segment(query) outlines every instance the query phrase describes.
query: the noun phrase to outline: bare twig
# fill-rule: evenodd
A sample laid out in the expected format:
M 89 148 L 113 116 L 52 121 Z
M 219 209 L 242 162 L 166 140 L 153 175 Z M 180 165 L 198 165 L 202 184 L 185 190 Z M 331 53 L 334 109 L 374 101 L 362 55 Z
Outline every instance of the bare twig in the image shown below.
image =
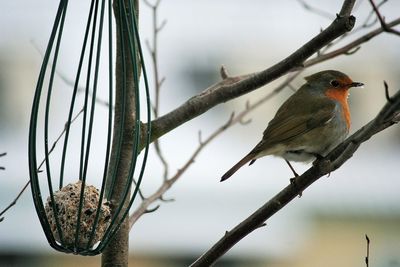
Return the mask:
M 330 173 L 337 169 L 352 156 L 362 143 L 371 138 L 372 136 L 396 123 L 400 121 L 400 90 L 391 98 L 393 102 L 387 102 L 375 118 L 348 138 L 331 152 L 323 159 L 315 161 L 312 167 L 300 176 L 296 178 L 296 182 L 290 184 L 271 199 L 255 212 L 230 231 L 226 232 L 223 237 L 193 263 L 191 267 L 204 266 L 212 266 L 215 262 L 238 242 L 256 229 L 272 216 L 294 199 L 309 186 L 321 177 Z
M 224 80 L 228 78 L 229 76 L 229 75 L 224 65 L 222 65 L 220 69 L 220 74 L 222 79 Z
M 388 85 L 386 81 L 382 81 L 384 82 L 385 94 L 386 100 L 389 102 L 393 102 L 392 98 L 390 97 Z
M 160 104 L 160 92 L 162 85 L 165 81 L 165 77 L 160 78 L 159 72 L 158 55 L 158 36 L 159 32 L 163 29 L 166 24 L 166 19 L 159 26 L 158 19 L 158 10 L 161 0 L 158 0 L 153 4 L 146 0 L 143 1 L 148 7 L 152 9 L 152 17 L 153 35 L 152 37 L 153 43 L 151 46 L 148 40 L 146 43 L 147 47 L 151 56 L 153 68 L 154 80 L 154 94 L 153 113 L 156 120 L 159 116 Z M 161 149 L 159 140 L 158 139 L 154 141 L 154 146 L 156 153 L 162 164 L 164 169 L 163 174 L 163 179 L 166 180 L 169 174 L 169 165 Z
M 330 52 L 325 54 L 321 54 L 321 55 L 315 58 L 307 60 L 304 64 L 305 69 L 306 68 L 316 64 L 338 56 L 340 55 L 344 55 L 349 53 L 349 51 L 355 51 L 352 49 L 356 49 L 362 44 L 369 41 L 370 40 L 375 37 L 384 32 L 384 29 L 380 27 L 381 28 L 379 28 L 368 33 L 362 36 L 348 44 L 342 47 Z M 400 24 L 400 18 L 399 18 L 387 24 L 390 27 Z
M 5 156 L 7 153 L 5 152 L 3 153 L 1 153 L 0 156 L 1 157 Z M 5 170 L 5 167 L 0 166 L 0 170 Z
M 1 216 L 7 212 L 10 208 L 14 206 L 25 191 L 30 183 L 29 179 L 24 186 L 22 188 L 14 199 L 0 212 L 0 216 Z M 55 148 L 57 144 L 65 133 L 67 129 L 67 124 L 66 122 L 63 130 L 56 139 L 53 143 L 48 153 L 49 156 L 52 153 Z M 82 108 L 72 119 L 70 125 L 82 114 L 84 109 Z M 42 172 L 40 169 L 43 165 L 45 162 L 45 157 L 40 164 L 37 169 L 37 172 Z M 0 218 L 3 219 L 5 218 Z
M 368 27 L 374 25 L 377 21 L 378 23 L 378 18 L 376 17 L 371 21 L 370 21 L 373 16 L 375 13 L 374 9 L 372 9 L 369 14 L 366 18 L 364 22 L 361 27 Z M 387 0 L 383 0 L 375 6 L 378 8 L 382 6 L 383 5 L 389 1 Z
M 367 242 L 366 255 L 365 259 L 366 267 L 369 267 L 369 260 L 370 244 L 370 240 L 367 234 L 365 236 Z
M 378 20 L 377 18 L 370 22 L 371 17 L 374 15 L 374 10 L 372 9 L 361 25 L 355 28 L 350 32 L 347 32 L 342 35 L 335 40 L 328 44 L 322 49 L 318 52 L 317 56 L 320 56 L 320 54 L 323 54 L 330 50 L 330 48 L 337 45 L 350 36 L 355 34 L 360 31 L 368 29 L 375 25 Z M 387 0 L 382 0 L 378 5 L 378 7 L 381 6 L 387 2 Z M 350 53 L 345 53 L 343 54 L 347 55 Z M 358 47 L 357 49 L 354 52 L 358 51 Z M 359 4 L 362 2 L 358 2 Z
M 23 187 L 18 194 L 9 204 L 9 205 L 0 212 L 0 222 L 4 220 L 4 217 L 2 217 L 9 209 L 15 205 L 26 189 L 29 185 L 30 183 L 29 179 L 28 181 Z
M 324 10 L 314 7 L 310 5 L 304 0 L 298 0 L 298 1 L 303 7 L 305 9 L 324 18 L 331 20 L 335 18 L 335 15 L 328 12 Z
M 68 125 L 68 123 L 66 122 L 63 130 L 59 135 L 55 141 L 53 143 L 50 149 L 48 154 L 50 155 L 52 153 L 56 146 L 59 141 L 65 133 L 67 129 Z M 72 119 L 70 123 L 70 125 L 83 113 L 84 109 L 83 107 Z M 45 160 L 44 158 L 39 166 L 37 171 L 40 172 L 42 171 L 40 169 L 45 162 Z
M 75 81 L 72 80 L 64 74 L 65 73 L 60 72 L 58 68 L 56 68 L 55 72 L 64 83 L 69 86 L 73 88 L 75 87 Z M 109 107 L 109 102 L 101 99 L 96 96 L 95 101 L 97 103 L 103 106 Z M 31 43 L 33 46 L 42 57 L 43 59 L 44 55 L 44 54 L 37 44 L 33 41 L 35 40 L 31 40 Z M 80 93 L 85 92 L 86 88 L 85 88 L 81 86 L 77 85 L 77 92 Z M 92 91 L 89 90 L 89 95 L 92 95 Z M 49 63 L 48 67 L 51 68 L 51 63 Z
M 379 21 L 383 30 L 390 33 L 400 36 L 400 31 L 398 31 L 394 29 L 385 22 L 385 18 L 381 15 L 377 6 L 374 2 L 373 0 L 369 0 L 370 3 L 375 13 L 376 14 Z

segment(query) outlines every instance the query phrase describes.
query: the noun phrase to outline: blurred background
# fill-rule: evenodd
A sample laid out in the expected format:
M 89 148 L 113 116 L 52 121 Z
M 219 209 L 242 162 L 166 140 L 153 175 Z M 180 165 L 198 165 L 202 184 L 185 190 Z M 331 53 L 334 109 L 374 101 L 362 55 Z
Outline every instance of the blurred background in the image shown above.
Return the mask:
M 398 169 L 400 157 L 400 127 L 394 126 L 364 143 L 353 157 L 343 166 L 328 177 L 322 178 L 267 222 L 267 226 L 255 231 L 235 246 L 216 266 L 308 266 L 365 266 L 366 246 L 365 234 L 371 239 L 370 254 L 371 267 L 400 266 L 400 180 Z M 160 113 L 164 114 L 219 80 L 219 67 L 223 64 L 231 75 L 250 73 L 264 69 L 283 59 L 327 26 L 338 11 L 342 1 L 310 0 L 306 3 L 325 11 L 329 16 L 322 16 L 305 9 L 300 1 L 266 1 L 208 0 L 196 1 L 171 0 L 160 2 L 159 21 L 166 19 L 167 23 L 159 36 L 159 70 L 166 80 L 162 88 Z M 288 184 L 292 173 L 283 160 L 271 157 L 263 158 L 250 167 L 244 167 L 227 182 L 219 183 L 220 176 L 259 141 L 263 131 L 279 106 L 293 92 L 288 88 L 249 115 L 251 123 L 230 128 L 204 149 L 194 164 L 166 194 L 165 198 L 174 198 L 174 202 L 162 203 L 158 210 L 141 218 L 130 232 L 131 266 L 186 266 L 218 240 L 225 232 L 239 223 Z M 2 2 L 0 13 L 0 139 L 0 153 L 7 152 L 7 156 L 0 158 L 0 165 L 7 168 L 0 172 L 0 211 L 14 198 L 28 179 L 27 145 L 30 109 L 42 58 L 52 26 L 59 1 L 32 0 Z M 308 69 L 292 84 L 297 88 L 303 84 L 303 77 L 323 69 L 336 69 L 345 72 L 356 81 L 365 83 L 364 89 L 353 89 L 350 98 L 354 132 L 373 118 L 385 103 L 383 80 L 387 80 L 392 94 L 400 88 L 400 38 L 389 34 L 382 34 L 364 45 L 353 56 L 341 56 Z M 0 266 L 99 266 L 100 258 L 65 255 L 51 249 L 42 231 L 28 190 L 13 208 L 5 214 L 5 219 L 0 224 Z M 227 121 L 232 111 L 244 110 L 246 101 L 252 102 L 272 91 L 284 77 L 250 94 L 216 107 L 161 138 L 161 146 L 169 164 L 171 175 L 187 161 L 198 145 L 198 130 L 205 137 Z M 65 36 L 64 53 L 59 65 L 59 71 L 73 81 L 88 1 L 70 1 L 68 27 L 70 34 Z M 148 195 L 155 191 L 162 182 L 163 168 L 152 147 L 143 187 L 144 194 Z M 151 38 L 152 24 L 151 10 L 141 3 L 140 24 L 143 41 Z M 356 27 L 362 24 L 372 9 L 367 1 L 358 1 L 353 13 L 357 18 Z M 392 0 L 382 6 L 381 11 L 388 22 L 397 17 L 400 9 L 400 2 Z M 59 77 L 55 82 L 61 98 L 64 91 L 72 89 Z M 341 43 L 345 44 L 380 25 L 376 24 L 371 28 L 359 31 Z M 295 169 L 301 173 L 310 165 L 294 164 Z M 152 73 L 149 55 L 146 51 L 148 72 Z M 60 133 L 64 119 L 59 119 L 60 127 L 51 130 Z M 54 116 L 66 113 L 60 107 Z

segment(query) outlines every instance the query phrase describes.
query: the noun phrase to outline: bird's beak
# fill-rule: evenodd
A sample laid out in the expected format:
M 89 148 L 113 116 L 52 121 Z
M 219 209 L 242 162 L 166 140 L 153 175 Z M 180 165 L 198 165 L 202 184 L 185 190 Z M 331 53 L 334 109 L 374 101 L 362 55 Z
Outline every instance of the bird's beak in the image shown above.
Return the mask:
M 359 82 L 353 82 L 349 85 L 349 89 L 351 87 L 362 87 L 365 85 L 363 83 Z

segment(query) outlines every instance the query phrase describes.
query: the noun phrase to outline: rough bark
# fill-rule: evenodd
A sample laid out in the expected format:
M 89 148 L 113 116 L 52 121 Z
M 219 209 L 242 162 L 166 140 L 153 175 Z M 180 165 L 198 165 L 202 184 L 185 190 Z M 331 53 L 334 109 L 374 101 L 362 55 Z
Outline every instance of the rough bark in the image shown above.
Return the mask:
M 112 149 L 108 173 L 108 177 L 113 173 L 116 167 L 116 181 L 112 197 L 110 201 L 112 209 L 116 205 L 121 202 L 122 195 L 127 185 L 128 174 L 130 167 L 133 148 L 133 130 L 135 123 L 135 102 L 133 68 L 127 40 L 124 45 L 125 53 L 125 58 L 123 59 L 121 44 L 121 34 L 127 35 L 126 31 L 120 33 L 117 29 L 116 47 L 116 78 L 115 107 L 113 137 Z M 120 228 L 103 252 L 101 263 L 102 267 L 127 267 L 129 256 L 129 218 L 126 217 Z M 113 4 L 114 12 L 116 19 L 117 28 L 119 24 L 118 0 L 114 0 Z M 122 138 L 121 156 L 117 160 L 117 149 L 120 134 Z M 122 101 L 126 101 L 126 107 L 124 119 L 123 118 Z M 125 100 L 122 92 L 125 84 L 128 90 Z M 123 205 L 125 210 L 129 202 L 129 196 Z M 125 70 L 126 75 L 124 80 L 123 62 L 126 61 Z M 138 1 L 134 0 L 135 9 L 138 10 Z M 110 181 L 108 178 L 106 190 L 110 189 Z M 124 123 L 122 133 L 120 130 L 121 123 Z M 129 4 L 129 0 L 125 0 L 126 6 Z M 135 15 L 137 16 L 138 12 Z

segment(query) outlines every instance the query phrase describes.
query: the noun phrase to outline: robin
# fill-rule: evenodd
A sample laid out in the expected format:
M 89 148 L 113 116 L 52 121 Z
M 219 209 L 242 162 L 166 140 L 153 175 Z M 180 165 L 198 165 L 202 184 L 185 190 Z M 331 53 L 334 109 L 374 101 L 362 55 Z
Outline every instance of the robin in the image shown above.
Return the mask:
M 310 162 L 316 159 L 322 158 L 327 155 L 330 151 L 343 141 L 349 132 L 351 122 L 349 107 L 347 100 L 350 88 L 363 86 L 363 83 L 358 82 L 354 82 L 345 74 L 341 72 L 333 70 L 325 70 L 304 78 L 307 82 L 289 98 L 282 105 L 278 110 L 275 116 L 269 123 L 263 134 L 262 140 L 242 159 L 222 176 L 221 181 L 225 180 L 232 176 L 237 170 L 247 163 L 253 164 L 258 158 L 269 155 L 279 156 L 285 159 L 295 176 L 299 176 L 288 161 Z

